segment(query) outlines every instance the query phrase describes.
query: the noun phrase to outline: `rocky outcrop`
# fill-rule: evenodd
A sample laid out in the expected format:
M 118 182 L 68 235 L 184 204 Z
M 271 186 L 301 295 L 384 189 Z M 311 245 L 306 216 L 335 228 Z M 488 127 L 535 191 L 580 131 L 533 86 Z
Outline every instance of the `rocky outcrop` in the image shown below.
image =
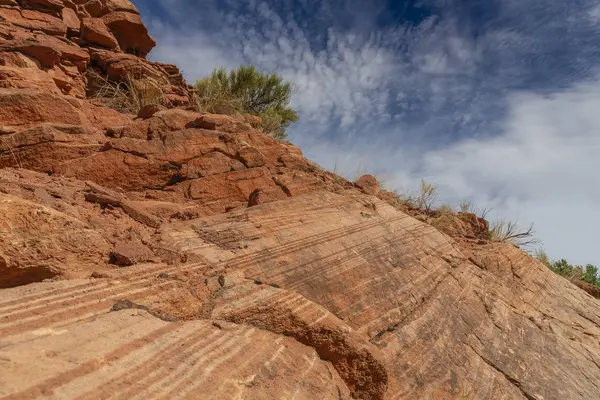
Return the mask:
M 52 1 L 32 0 L 0 4 L 0 61 L 5 53 L 11 54 L 13 58 L 23 58 L 21 62 L 14 63 L 0 62 L 0 88 L 15 82 L 15 76 L 21 77 L 20 81 L 30 83 L 28 87 L 43 90 L 59 89 L 62 93 L 78 98 L 86 98 L 86 93 L 95 91 L 94 82 L 88 82 L 88 70 L 107 78 L 115 85 L 132 75 L 139 79 L 150 79 L 160 82 L 165 102 L 176 105 L 187 105 L 190 101 L 191 90 L 175 66 L 149 62 L 145 58 L 155 45 L 154 39 L 150 36 L 135 7 L 128 0 Z M 50 88 L 37 82 L 55 80 L 55 88 Z
M 366 174 L 354 184 L 307 161 L 297 147 L 262 134 L 257 117 L 212 115 L 188 109 L 190 90 L 176 67 L 144 59 L 154 44 L 133 5 L 127 0 L 0 0 L 0 398 L 199 398 L 286 399 L 592 399 L 600 397 L 600 307 L 597 300 L 512 245 L 490 242 L 488 222 L 472 214 L 417 210 L 380 187 L 375 177 Z M 149 104 L 132 113 L 120 113 L 96 96 L 99 84 L 131 84 L 133 79 L 159 87 L 166 101 Z
M 151 398 L 177 391 L 184 394 L 200 385 L 213 396 L 227 398 L 233 389 L 227 382 L 245 382 L 234 391 L 246 399 L 268 394 L 274 398 L 288 398 L 294 391 L 300 398 L 313 398 L 317 392 L 326 398 L 526 398 L 595 398 L 600 316 L 597 301 L 512 246 L 499 244 L 474 245 L 458 242 L 381 201 L 358 194 L 320 192 L 211 217 L 163 225 L 160 230 L 161 245 L 187 253 L 190 261 L 180 265 L 150 264 L 95 274 L 99 278 L 32 285 L 2 291 L 0 334 L 9 346 L 0 350 L 9 362 L 0 393 L 24 396 L 50 392 L 110 399 L 114 394 L 103 389 L 114 384 L 120 393 L 138 393 L 142 384 Z M 89 352 L 81 353 L 76 360 L 60 346 L 81 342 L 114 324 L 113 333 L 93 342 Z M 56 355 L 52 372 L 44 368 L 44 360 L 29 361 L 38 347 Z M 109 368 L 78 369 L 93 364 L 91 356 L 112 360 Z M 27 365 L 29 375 L 25 383 L 12 378 Z M 203 334 L 193 334 L 200 325 L 209 329 Z

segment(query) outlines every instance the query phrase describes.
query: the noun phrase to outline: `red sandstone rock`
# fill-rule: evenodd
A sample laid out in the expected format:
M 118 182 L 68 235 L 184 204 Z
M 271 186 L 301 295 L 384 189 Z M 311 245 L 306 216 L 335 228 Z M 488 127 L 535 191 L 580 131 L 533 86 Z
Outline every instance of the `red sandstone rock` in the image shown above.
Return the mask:
M 0 51 L 17 51 L 28 55 L 38 60 L 44 67 L 51 68 L 58 63 L 62 61 L 67 61 L 77 65 L 80 71 L 84 70 L 89 60 L 89 54 L 74 43 L 69 41 L 46 35 L 39 33 L 34 33 L 23 30 L 15 30 L 12 39 L 0 43 Z
M 93 18 L 84 18 L 81 23 L 81 39 L 87 42 L 111 49 L 114 49 L 118 47 L 118 43 L 114 36 L 110 32 L 107 27 L 101 19 Z
M 239 149 L 237 153 L 237 157 L 246 167 L 250 168 L 261 167 L 266 164 L 266 157 L 256 149 L 252 147 L 248 146 L 244 146 Z
M 209 176 L 222 174 L 234 171 L 240 171 L 246 168 L 242 162 L 234 158 L 229 157 L 220 152 L 212 152 L 201 157 L 195 158 L 182 164 L 179 170 L 178 175 L 181 180 L 190 180 Z
M 50 73 L 43 72 L 32 59 L 20 53 L 14 52 L 5 52 L 0 54 L 0 88 L 7 89 L 34 89 L 49 93 L 57 94 L 61 93 Z
M 77 14 L 73 9 L 65 7 L 61 11 L 62 22 L 66 25 L 67 29 L 67 36 L 73 36 L 78 37 L 80 34 L 80 28 L 81 22 Z
M 278 188 L 270 177 L 268 170 L 261 168 L 250 169 L 226 173 L 222 175 L 214 175 L 203 178 L 192 180 L 188 186 L 187 190 L 189 197 L 202 203 L 211 203 L 216 204 L 216 207 L 224 211 L 228 208 L 245 204 L 247 203 L 251 193 L 256 189 L 269 190 L 270 195 L 278 199 L 285 199 L 287 195 L 279 188 Z
M 50 35 L 63 36 L 67 33 L 67 26 L 62 21 L 62 20 L 53 16 L 36 11 L 30 10 L 23 10 L 8 8 L 0 8 L 0 19 L 19 27 L 31 30 L 38 30 Z
M 86 119 L 79 110 L 79 106 L 76 102 L 72 102 L 62 96 L 41 91 L 34 90 L 6 89 L 0 89 L 0 125 L 17 125 L 24 126 L 48 122 L 61 123 L 75 125 L 82 125 L 87 123 Z
M 163 106 L 156 104 L 152 104 L 144 106 L 143 106 L 138 113 L 137 117 L 143 119 L 148 119 L 155 115 L 157 112 L 164 111 L 166 108 Z
M 379 191 L 379 184 L 377 180 L 374 176 L 366 174 L 362 176 L 355 182 L 355 186 L 357 187 L 367 194 L 373 195 L 377 195 Z
M 83 5 L 83 7 L 88 14 L 92 17 L 99 17 L 103 15 L 103 11 L 105 11 L 104 3 L 100 0 L 92 0 L 87 2 Z
M 110 254 L 110 262 L 119 266 L 130 266 L 138 263 L 150 261 L 154 256 L 153 252 L 146 246 L 137 240 L 132 241 L 118 241 Z
M 68 76 L 62 69 L 56 66 L 51 70 L 47 72 L 52 78 L 56 85 L 62 92 L 62 93 L 67 94 L 71 92 L 72 88 L 73 79 Z
M 284 198 L 281 193 L 281 191 L 279 188 L 271 187 L 262 188 L 256 189 L 250 194 L 248 200 L 247 207 L 251 207 L 259 205 L 268 203 L 275 202 Z
M 251 130 L 251 126 L 237 119 L 230 116 L 213 114 L 204 114 L 188 124 L 189 127 L 233 133 Z
M 102 17 L 103 22 L 108 26 L 118 41 L 120 46 L 123 51 L 145 57 L 152 49 L 157 44 L 154 40 L 148 33 L 139 15 L 129 12 L 119 11 L 115 11 L 107 14 Z
M 89 13 L 93 17 L 101 17 L 106 14 L 115 11 L 124 11 L 136 14 L 140 14 L 136 8 L 130 1 L 126 0 L 90 0 L 92 1 L 83 2 L 85 8 Z
M 120 113 L 103 105 L 93 101 L 82 102 L 82 110 L 87 119 L 89 120 L 92 125 L 100 129 L 107 130 L 112 128 L 121 127 L 130 123 L 133 117 L 126 115 Z
M 65 4 L 60 0 L 20 0 L 21 7 L 28 8 L 39 10 L 46 12 L 57 12 L 63 9 Z
M 143 60 L 131 54 L 117 53 L 109 51 L 97 49 L 91 49 L 90 51 L 92 60 L 103 69 L 109 79 L 116 80 L 116 81 L 124 79 L 129 75 L 151 77 L 160 77 L 161 73 Z

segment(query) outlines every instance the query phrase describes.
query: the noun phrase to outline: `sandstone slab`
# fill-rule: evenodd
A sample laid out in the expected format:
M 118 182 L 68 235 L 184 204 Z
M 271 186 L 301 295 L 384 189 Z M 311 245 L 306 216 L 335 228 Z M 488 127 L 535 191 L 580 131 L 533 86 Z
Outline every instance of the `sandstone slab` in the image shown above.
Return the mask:
M 81 23 L 81 39 L 89 43 L 112 49 L 118 48 L 118 42 L 108 29 L 104 22 L 100 19 L 94 18 L 84 18 Z
M 50 35 L 63 36 L 67 33 L 67 27 L 61 19 L 41 12 L 30 10 L 20 10 L 16 8 L 0 8 L 0 18 L 7 22 L 19 27 L 31 30 L 38 30 Z

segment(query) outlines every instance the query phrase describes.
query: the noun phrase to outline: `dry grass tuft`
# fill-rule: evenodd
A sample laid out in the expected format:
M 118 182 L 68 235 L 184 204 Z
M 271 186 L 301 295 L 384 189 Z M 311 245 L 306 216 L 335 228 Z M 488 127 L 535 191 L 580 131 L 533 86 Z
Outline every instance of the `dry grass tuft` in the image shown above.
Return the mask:
M 459 211 L 463 213 L 475 214 L 481 218 L 486 219 L 487 216 L 491 210 L 491 209 L 488 208 L 478 209 L 472 205 L 471 201 L 465 202 L 467 201 L 460 203 L 459 207 Z
M 500 219 L 492 223 L 490 230 L 490 240 L 497 242 L 511 243 L 512 244 L 519 247 L 526 247 L 538 245 L 540 241 L 534 237 L 535 232 L 533 228 L 533 224 L 531 224 L 527 230 L 520 230 L 517 222 L 509 221 L 502 219 Z
M 200 112 L 228 115 L 236 115 L 244 112 L 242 100 L 232 97 L 230 93 L 222 87 L 214 85 L 208 85 L 201 93 L 196 95 L 194 99 L 196 109 Z
M 454 214 L 455 212 L 454 208 L 450 205 L 445 203 L 443 204 L 435 210 L 438 215 L 440 216 Z
M 168 82 L 162 82 L 152 78 L 144 77 L 138 77 L 134 74 L 130 74 L 122 81 L 118 82 L 112 81 L 93 70 L 89 69 L 86 74 L 89 83 L 88 85 L 89 89 L 88 97 L 100 100 L 109 107 L 123 113 L 137 114 L 143 106 L 154 104 L 168 106 L 165 102 L 162 86 L 168 84 Z

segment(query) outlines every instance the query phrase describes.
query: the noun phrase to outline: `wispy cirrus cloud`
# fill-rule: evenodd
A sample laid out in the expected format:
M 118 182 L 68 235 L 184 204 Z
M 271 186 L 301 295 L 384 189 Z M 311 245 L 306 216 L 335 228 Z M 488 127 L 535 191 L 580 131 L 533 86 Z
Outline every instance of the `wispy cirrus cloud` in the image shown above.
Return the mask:
M 362 165 L 387 177 L 388 184 L 404 190 L 413 190 L 422 176 L 440 184 L 447 200 L 471 199 L 482 207 L 492 206 L 498 215 L 521 220 L 524 225 L 534 220 L 551 257 L 568 257 L 574 262 L 600 264 L 600 260 L 589 240 L 599 219 L 592 214 L 598 194 L 595 173 L 600 167 L 598 142 L 600 89 L 597 78 L 600 66 L 598 1 L 577 0 L 568 4 L 562 1 L 506 0 L 473 1 L 443 0 L 406 1 L 391 8 L 388 1 L 328 0 L 203 1 L 201 6 L 190 0 L 150 0 L 138 5 L 149 28 L 160 44 L 151 57 L 180 65 L 190 81 L 209 74 L 215 66 L 235 67 L 250 62 L 264 70 L 276 72 L 295 83 L 294 105 L 302 119 L 290 131 L 291 140 L 309 157 L 327 167 L 337 166 L 350 172 Z M 586 214 L 575 218 L 573 210 Z

